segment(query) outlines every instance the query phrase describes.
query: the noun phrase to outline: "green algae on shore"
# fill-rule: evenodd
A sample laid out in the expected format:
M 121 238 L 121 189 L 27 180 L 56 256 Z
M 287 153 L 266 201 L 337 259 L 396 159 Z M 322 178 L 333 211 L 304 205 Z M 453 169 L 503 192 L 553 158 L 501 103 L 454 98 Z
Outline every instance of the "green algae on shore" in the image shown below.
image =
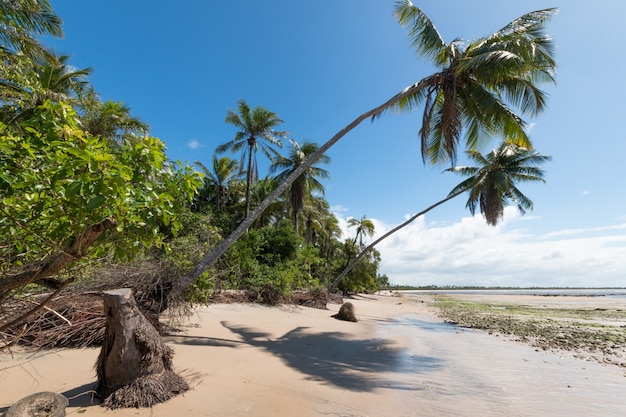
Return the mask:
M 579 357 L 604 363 L 617 365 L 626 368 L 626 311 L 621 309 L 601 308 L 582 308 L 534 306 L 519 304 L 461 300 L 448 296 L 436 296 L 435 305 L 439 311 L 439 315 L 447 321 L 460 326 L 483 330 L 493 334 L 500 334 L 514 337 L 518 341 L 524 342 L 545 350 L 564 350 L 572 352 Z

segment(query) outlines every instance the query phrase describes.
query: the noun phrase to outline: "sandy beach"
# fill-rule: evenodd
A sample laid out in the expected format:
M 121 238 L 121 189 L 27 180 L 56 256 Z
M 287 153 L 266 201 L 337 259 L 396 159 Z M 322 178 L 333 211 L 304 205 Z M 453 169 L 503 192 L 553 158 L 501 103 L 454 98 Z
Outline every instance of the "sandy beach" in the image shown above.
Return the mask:
M 71 399 L 66 415 L 109 416 L 320 416 L 612 416 L 626 416 L 626 375 L 622 367 L 582 360 L 567 352 L 550 352 L 481 331 L 454 327 L 437 317 L 428 296 L 366 295 L 350 300 L 355 306 L 359 323 L 344 322 L 330 318 L 340 307 L 330 303 L 327 311 L 295 306 L 269 307 L 247 304 L 219 304 L 200 308 L 188 323 L 166 336 L 166 341 L 175 349 L 174 365 L 181 374 L 195 379 L 192 390 L 152 409 L 106 410 L 91 400 L 90 390 L 95 382 L 94 365 L 99 349 L 63 350 L 36 354 L 16 353 L 0 357 L 0 412 L 24 396 L 41 391 L 56 391 Z

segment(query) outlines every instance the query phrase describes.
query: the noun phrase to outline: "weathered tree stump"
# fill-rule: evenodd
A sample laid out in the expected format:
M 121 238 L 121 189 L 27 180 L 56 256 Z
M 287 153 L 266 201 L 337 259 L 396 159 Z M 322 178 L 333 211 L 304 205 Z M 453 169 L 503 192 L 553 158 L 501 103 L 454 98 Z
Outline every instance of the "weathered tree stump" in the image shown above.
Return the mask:
M 4 415 L 4 417 L 63 417 L 66 415 L 65 410 L 69 403 L 67 398 L 60 394 L 52 392 L 39 392 L 23 398 L 11 406 Z
M 98 383 L 96 389 L 105 407 L 112 408 L 149 407 L 169 399 L 189 389 L 187 382 L 173 371 L 172 366 L 173 350 L 162 342 L 160 335 L 138 309 L 130 288 L 105 291 L 103 298 L 106 321 L 105 335 L 96 366 Z
M 355 309 L 353 304 L 349 302 L 344 302 L 340 308 L 337 314 L 330 316 L 339 320 L 347 321 L 356 322 L 358 321 L 355 314 Z

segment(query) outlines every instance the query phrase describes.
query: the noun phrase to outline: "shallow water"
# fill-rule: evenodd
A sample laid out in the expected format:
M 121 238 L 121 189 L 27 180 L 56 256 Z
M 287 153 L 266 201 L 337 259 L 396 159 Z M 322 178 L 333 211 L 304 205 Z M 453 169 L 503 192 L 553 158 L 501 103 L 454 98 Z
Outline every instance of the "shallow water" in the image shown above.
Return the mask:
M 475 330 L 458 328 L 433 318 L 416 315 L 406 315 L 393 322 L 380 325 L 378 329 L 380 337 L 408 338 L 409 342 L 403 358 L 398 361 L 398 377 L 407 379 L 403 383 L 412 388 L 403 393 L 392 393 L 398 406 L 411 408 L 414 412 L 400 415 L 449 416 L 581 416 L 626 416 L 626 403 L 623 399 L 626 391 L 626 378 L 623 369 L 613 365 L 604 365 L 586 361 L 567 355 L 541 351 L 529 346 Z M 422 358 L 431 358 L 429 363 Z

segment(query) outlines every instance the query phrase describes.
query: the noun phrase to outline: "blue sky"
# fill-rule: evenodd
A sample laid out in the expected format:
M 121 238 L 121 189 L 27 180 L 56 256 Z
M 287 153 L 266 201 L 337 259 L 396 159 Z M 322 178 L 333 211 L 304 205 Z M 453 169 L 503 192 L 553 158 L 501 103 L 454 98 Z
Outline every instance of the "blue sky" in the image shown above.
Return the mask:
M 281 0 L 200 1 L 116 0 L 83 2 L 52 0 L 53 7 L 64 21 L 65 39 L 48 42 L 58 53 L 71 55 L 71 64 L 79 68 L 94 67 L 92 82 L 102 98 L 125 102 L 135 114 L 151 126 L 151 134 L 166 142 L 171 159 L 209 164 L 215 147 L 233 138 L 235 131 L 223 122 L 227 110 L 243 98 L 251 106 L 262 105 L 279 115 L 293 140 L 324 143 L 347 123 L 435 70 L 412 52 L 405 31 L 393 18 L 393 0 L 320 0 L 313 2 Z M 534 210 L 523 217 L 508 208 L 503 223 L 495 228 L 487 227 L 480 215 L 472 218 L 462 197 L 442 205 L 378 247 L 383 257 L 381 269 L 393 283 L 421 285 L 626 286 L 626 186 L 622 166 L 626 148 L 621 122 L 626 106 L 623 99 L 626 90 L 619 74 L 624 63 L 626 1 L 528 0 L 519 3 L 496 0 L 431 0 L 414 2 L 429 16 L 447 42 L 455 38 L 471 39 L 495 32 L 516 17 L 533 10 L 557 6 L 560 12 L 547 28 L 557 44 L 557 86 L 545 86 L 550 95 L 548 110 L 530 122 L 530 136 L 537 150 L 554 158 L 545 168 L 547 184 L 523 185 L 521 189 L 534 203 Z M 374 221 L 380 234 L 442 198 L 462 179 L 442 170 L 446 167 L 423 166 L 419 152 L 420 114 L 416 111 L 405 115 L 386 115 L 374 122 L 365 122 L 329 150 L 331 180 L 326 183 L 326 197 L 341 220 L 365 215 Z M 265 165 L 260 157 L 261 176 Z

